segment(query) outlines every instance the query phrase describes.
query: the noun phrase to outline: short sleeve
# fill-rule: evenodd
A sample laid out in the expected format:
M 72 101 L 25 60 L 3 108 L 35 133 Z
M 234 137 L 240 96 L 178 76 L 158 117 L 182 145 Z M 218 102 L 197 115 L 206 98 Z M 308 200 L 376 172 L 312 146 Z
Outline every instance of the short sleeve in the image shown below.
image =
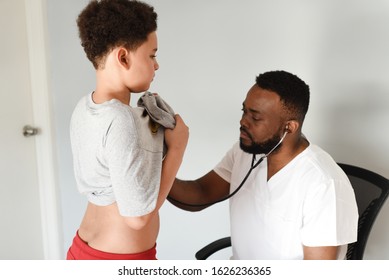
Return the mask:
M 237 147 L 238 143 L 236 143 L 225 155 L 219 163 L 215 166 L 214 170 L 221 178 L 230 183 L 231 181 L 231 177 L 234 163 L 234 159 L 235 151 Z

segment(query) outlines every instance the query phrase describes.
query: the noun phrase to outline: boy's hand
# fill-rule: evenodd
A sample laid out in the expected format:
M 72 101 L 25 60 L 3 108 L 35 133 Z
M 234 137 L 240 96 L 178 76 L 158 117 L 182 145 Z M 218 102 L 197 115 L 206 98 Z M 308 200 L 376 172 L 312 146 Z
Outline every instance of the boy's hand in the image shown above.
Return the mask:
M 183 153 L 185 150 L 188 142 L 189 136 L 189 128 L 188 128 L 179 114 L 175 114 L 176 125 L 174 129 L 165 129 L 165 142 L 168 148 L 168 150 L 174 149 L 178 151 Z

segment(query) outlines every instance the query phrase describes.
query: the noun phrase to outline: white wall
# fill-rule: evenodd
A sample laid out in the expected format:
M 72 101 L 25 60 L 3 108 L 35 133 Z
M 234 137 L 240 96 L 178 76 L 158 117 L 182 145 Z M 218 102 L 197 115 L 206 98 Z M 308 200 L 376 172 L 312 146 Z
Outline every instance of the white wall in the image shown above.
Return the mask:
M 194 179 L 210 170 L 237 139 L 242 103 L 257 74 L 270 70 L 283 69 L 298 75 L 311 86 L 311 104 L 304 127 L 304 132 L 310 140 L 326 149 L 337 161 L 358 165 L 375 171 L 388 177 L 389 135 L 386 131 L 389 115 L 386 105 L 389 101 L 389 1 L 324 0 L 320 1 L 305 0 L 283 1 L 247 0 L 243 1 L 211 0 L 147 0 L 159 14 L 158 28 L 159 44 L 158 59 L 160 66 L 151 90 L 159 93 L 184 119 L 190 128 L 190 139 L 186 155 L 178 177 L 188 179 Z M 69 1 L 47 0 L 50 32 L 51 86 L 55 101 L 55 121 L 57 132 L 65 250 L 69 245 L 84 213 L 85 199 L 77 193 L 73 176 L 68 128 L 71 112 L 79 98 L 94 89 L 94 73 L 79 44 L 75 19 L 88 0 L 75 0 Z M 200 247 L 217 238 L 229 235 L 228 208 L 226 202 L 198 213 L 185 212 L 166 203 L 161 210 L 162 225 L 158 245 L 158 258 L 163 259 L 193 259 L 195 253 Z M 371 234 L 365 255 L 366 259 L 389 259 L 389 206 L 387 202 Z

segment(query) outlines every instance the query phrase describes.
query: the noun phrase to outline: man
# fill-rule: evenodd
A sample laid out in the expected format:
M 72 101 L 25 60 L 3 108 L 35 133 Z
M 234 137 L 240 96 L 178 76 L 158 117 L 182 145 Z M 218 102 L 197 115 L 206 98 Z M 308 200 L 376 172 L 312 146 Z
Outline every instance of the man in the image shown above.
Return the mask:
M 176 179 L 169 196 L 172 203 L 183 209 L 197 211 L 225 198 L 243 183 L 242 187 L 230 200 L 230 218 L 233 259 L 344 259 L 348 243 L 356 242 L 358 214 L 354 193 L 347 176 L 330 156 L 318 146 L 310 143 L 302 133 L 302 127 L 309 103 L 309 87 L 299 77 L 284 71 L 271 71 L 259 75 L 247 95 L 243 103 L 239 143 L 236 143 L 215 168 L 204 176 L 194 181 L 185 181 Z

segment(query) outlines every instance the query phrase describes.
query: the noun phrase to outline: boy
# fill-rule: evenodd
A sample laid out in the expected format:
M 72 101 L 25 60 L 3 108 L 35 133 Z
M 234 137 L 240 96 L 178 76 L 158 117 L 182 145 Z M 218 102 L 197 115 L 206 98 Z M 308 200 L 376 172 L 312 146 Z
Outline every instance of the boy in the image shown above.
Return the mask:
M 159 229 L 159 220 L 158 211 L 166 199 L 181 164 L 188 139 L 188 129 L 179 115 L 175 115 L 176 125 L 174 129 L 160 129 L 155 137 L 164 138 L 167 148 L 167 152 L 162 162 L 163 145 L 153 142 L 142 141 L 143 126 L 137 109 L 129 106 L 132 93 L 139 93 L 148 90 L 159 65 L 156 60 L 157 44 L 157 15 L 152 7 L 139 1 L 119 0 L 90 1 L 77 19 L 81 43 L 88 58 L 92 63 L 96 71 L 96 89 L 80 100 L 73 112 L 70 129 L 75 175 L 79 191 L 87 196 L 88 204 L 84 217 L 67 255 L 67 259 L 156 259 L 156 241 Z

